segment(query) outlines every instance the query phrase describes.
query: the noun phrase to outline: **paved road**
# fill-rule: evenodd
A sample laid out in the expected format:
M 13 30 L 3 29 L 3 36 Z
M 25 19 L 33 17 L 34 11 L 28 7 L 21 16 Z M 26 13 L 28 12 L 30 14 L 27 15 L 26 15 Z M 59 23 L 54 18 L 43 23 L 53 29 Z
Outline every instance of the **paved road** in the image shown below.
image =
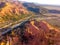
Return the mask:
M 0 36 L 1 35 L 3 35 L 9 32 L 13 29 L 17 28 L 18 27 L 22 25 L 20 24 L 22 24 L 30 19 L 32 16 L 28 17 L 26 19 L 22 20 L 21 19 L 19 23 L 12 26 L 9 26 L 11 27 L 6 30 L 7 31 L 1 32 Z

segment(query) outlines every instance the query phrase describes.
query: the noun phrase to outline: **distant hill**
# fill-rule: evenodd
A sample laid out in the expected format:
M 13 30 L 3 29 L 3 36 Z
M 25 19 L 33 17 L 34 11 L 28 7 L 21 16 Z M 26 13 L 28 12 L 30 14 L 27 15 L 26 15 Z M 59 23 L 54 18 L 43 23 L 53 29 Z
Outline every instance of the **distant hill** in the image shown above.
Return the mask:
M 50 14 L 51 13 L 60 14 L 60 11 L 58 10 L 48 10 Z
M 29 3 L 25 2 L 24 4 L 23 2 L 23 7 L 24 5 L 27 9 L 28 10 L 35 13 L 36 14 L 47 13 L 47 9 L 38 5 L 34 3 Z
M 38 5 L 41 6 L 47 9 L 48 9 L 48 13 L 51 13 L 60 14 L 60 6 L 58 5 L 51 5 L 43 4 Z
M 39 4 L 35 3 L 31 3 L 25 2 L 27 3 L 23 3 L 23 7 L 24 5 L 28 10 L 39 14 L 40 12 L 41 14 L 41 9 L 45 11 L 45 13 L 53 13 L 60 14 L 60 6 L 52 5 Z

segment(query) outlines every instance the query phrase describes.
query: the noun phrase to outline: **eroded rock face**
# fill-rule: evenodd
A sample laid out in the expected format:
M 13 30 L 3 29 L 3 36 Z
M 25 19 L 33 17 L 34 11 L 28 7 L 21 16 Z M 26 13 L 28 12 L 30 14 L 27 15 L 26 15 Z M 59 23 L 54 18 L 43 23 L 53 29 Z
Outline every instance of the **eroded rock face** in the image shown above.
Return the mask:
M 11 45 L 16 45 L 14 44 L 19 45 L 60 45 L 60 31 L 57 29 L 56 29 L 47 23 L 48 22 L 42 21 L 38 22 L 33 20 L 34 21 L 29 21 L 22 27 L 17 28 L 19 29 L 15 29 L 14 33 L 11 33 L 8 37 L 8 38 L 6 38 L 11 40 L 12 39 L 13 44 L 12 42 Z M 13 31 L 12 30 L 12 32 L 13 32 Z M 11 35 L 12 35 L 12 36 L 11 37 Z M 9 37 L 10 37 L 10 38 L 9 38 Z
M 21 39 L 24 39 L 23 42 L 27 41 L 27 45 L 57 45 L 58 44 L 59 45 L 59 43 L 60 41 L 59 40 L 60 40 L 60 35 L 59 34 L 60 34 L 59 32 L 60 32 L 59 30 L 55 29 L 54 27 L 53 28 L 47 22 L 44 21 L 36 22 L 36 21 L 32 21 L 28 23 L 25 25 L 26 26 L 25 33 L 24 33 L 24 38 Z M 26 40 L 24 41 L 24 40 Z M 59 36 L 58 36 L 59 35 Z
M 28 11 L 23 7 L 23 5 L 20 3 L 19 2 L 13 2 L 11 3 L 11 2 L 1 2 L 0 6 L 1 6 L 1 11 L 0 11 L 0 15 L 5 15 L 8 14 L 8 15 L 17 14 L 18 16 L 19 14 L 28 14 Z M 2 6 L 1 5 L 2 5 Z

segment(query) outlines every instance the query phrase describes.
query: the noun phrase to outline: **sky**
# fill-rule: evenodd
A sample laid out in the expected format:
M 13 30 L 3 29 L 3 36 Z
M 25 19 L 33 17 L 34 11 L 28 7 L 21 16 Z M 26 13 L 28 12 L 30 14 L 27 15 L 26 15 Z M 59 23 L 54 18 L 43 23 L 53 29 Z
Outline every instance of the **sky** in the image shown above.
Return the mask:
M 21 0 L 19 1 L 23 1 L 32 2 L 42 4 L 54 5 L 60 5 L 60 0 Z

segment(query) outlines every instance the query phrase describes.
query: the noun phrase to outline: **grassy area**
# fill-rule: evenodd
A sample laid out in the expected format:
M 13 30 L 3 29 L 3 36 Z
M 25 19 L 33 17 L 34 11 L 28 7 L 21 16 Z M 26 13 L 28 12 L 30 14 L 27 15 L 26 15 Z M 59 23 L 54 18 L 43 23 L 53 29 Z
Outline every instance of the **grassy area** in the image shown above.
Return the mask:
M 23 14 L 21 15 L 13 15 L 11 16 L 7 15 L 3 17 L 2 16 L 2 21 L 5 21 L 2 23 L 0 23 L 0 27 L 2 27 L 11 23 L 13 23 L 22 19 L 26 17 L 32 16 L 29 14 Z

